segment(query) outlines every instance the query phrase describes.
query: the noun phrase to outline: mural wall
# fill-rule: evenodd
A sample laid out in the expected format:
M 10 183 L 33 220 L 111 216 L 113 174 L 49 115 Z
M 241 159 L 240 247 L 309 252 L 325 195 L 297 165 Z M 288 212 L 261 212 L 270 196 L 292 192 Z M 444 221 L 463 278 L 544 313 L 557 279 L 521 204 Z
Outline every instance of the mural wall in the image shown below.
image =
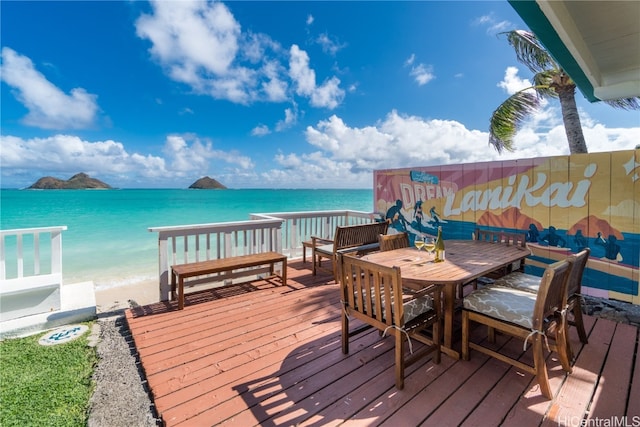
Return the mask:
M 546 265 L 588 247 L 592 250 L 583 281 L 583 292 L 588 295 L 611 298 L 640 304 L 639 290 L 640 237 L 640 149 L 624 151 L 468 164 L 381 170 L 374 171 L 375 209 L 380 218 L 391 221 L 390 230 L 408 231 L 412 240 L 417 235 L 435 235 L 438 226 L 442 226 L 444 239 L 471 239 L 476 228 L 526 232 L 531 255 L 527 261 L 527 273 L 541 275 Z

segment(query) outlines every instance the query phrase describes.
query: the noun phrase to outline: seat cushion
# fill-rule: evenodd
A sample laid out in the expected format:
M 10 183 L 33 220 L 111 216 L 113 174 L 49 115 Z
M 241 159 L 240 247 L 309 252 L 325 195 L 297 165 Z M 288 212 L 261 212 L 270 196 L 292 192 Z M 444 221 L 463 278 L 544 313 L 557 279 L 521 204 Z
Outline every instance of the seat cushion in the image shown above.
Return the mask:
M 463 302 L 464 309 L 483 314 L 490 317 L 519 325 L 528 329 L 532 329 L 532 318 L 537 295 L 531 292 L 504 286 L 494 285 L 472 291 L 468 296 L 464 297 Z
M 316 246 L 315 251 L 320 253 L 325 254 L 332 257 L 333 255 L 333 244 L 328 244 L 324 245 Z
M 499 279 L 495 280 L 494 285 L 511 287 L 512 288 L 523 290 L 535 293 L 537 294 L 541 281 L 541 277 L 520 272 L 513 272 Z
M 405 324 L 424 313 L 433 309 L 433 299 L 428 295 L 424 295 L 419 297 L 411 299 L 403 304 L 404 308 L 404 320 Z
M 433 310 L 433 298 L 429 295 L 423 295 L 417 298 L 409 297 L 405 296 L 405 302 L 403 303 L 404 311 L 404 322 L 405 324 L 416 318 L 425 312 Z M 375 310 L 375 298 L 372 302 L 373 310 Z M 383 316 L 387 317 L 385 311 L 383 308 Z M 384 308 L 384 295 L 382 298 L 383 306 Z

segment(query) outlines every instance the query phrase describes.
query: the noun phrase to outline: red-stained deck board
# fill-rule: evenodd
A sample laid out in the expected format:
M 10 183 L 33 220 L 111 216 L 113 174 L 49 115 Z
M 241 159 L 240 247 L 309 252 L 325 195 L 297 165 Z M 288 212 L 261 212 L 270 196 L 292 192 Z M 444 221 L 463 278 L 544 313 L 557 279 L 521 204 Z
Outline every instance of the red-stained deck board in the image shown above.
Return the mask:
M 593 400 L 594 408 L 590 410 L 588 419 L 599 420 L 619 418 L 624 414 L 629 390 L 627 383 L 631 380 L 633 364 L 633 356 L 637 343 L 637 328 L 624 324 L 617 324 L 613 338 L 612 347 L 616 349 L 608 353 Z
M 573 373 L 568 376 L 562 389 L 550 406 L 545 425 L 553 426 L 574 420 L 582 420 L 593 398 L 593 394 L 599 380 L 601 371 L 615 331 L 616 322 L 597 321 L 588 337 L 589 343 L 582 348 L 573 367 Z
M 542 397 L 534 377 L 472 350 L 470 361 L 456 361 L 443 354 L 441 363 L 436 365 L 427 357 L 406 369 L 405 389 L 395 389 L 393 338 L 382 338 L 374 329 L 351 339 L 349 355 L 341 352 L 340 297 L 338 288 L 330 275 L 311 276 L 310 264 L 294 261 L 288 264 L 288 286 L 282 286 L 277 281 L 261 280 L 220 288 L 187 293 L 185 310 L 177 310 L 177 303 L 165 302 L 127 310 L 126 317 L 155 406 L 165 426 L 239 425 L 390 425 L 563 425 L 563 420 L 574 421 L 587 417 L 587 407 L 593 417 L 638 415 L 640 388 L 640 363 L 637 355 L 638 328 L 586 316 L 585 321 L 590 343 L 583 347 L 572 327 L 570 337 L 576 358 L 573 374 L 565 375 L 554 353 L 549 354 L 550 383 L 556 397 L 550 401 Z M 496 346 L 527 363 L 531 363 L 531 351 L 523 352 L 521 341 L 498 335 Z M 473 341 L 485 339 L 486 331 L 476 327 L 471 332 Z

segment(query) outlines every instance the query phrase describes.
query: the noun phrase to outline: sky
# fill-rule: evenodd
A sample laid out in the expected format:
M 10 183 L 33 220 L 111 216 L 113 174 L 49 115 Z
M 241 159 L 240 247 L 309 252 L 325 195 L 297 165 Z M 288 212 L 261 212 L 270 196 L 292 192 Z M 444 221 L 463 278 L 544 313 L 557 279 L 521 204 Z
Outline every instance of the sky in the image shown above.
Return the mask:
M 562 155 L 569 153 L 558 101 L 549 102 L 526 123 L 515 139 L 515 151 L 500 154 L 488 144 L 489 119 L 495 108 L 514 92 L 530 85 L 531 72 L 517 61 L 502 32 L 528 28 L 506 1 L 351 1 L 265 1 L 160 1 L 4 1 L 0 2 L 1 84 L 0 187 L 25 188 L 44 175 L 67 179 L 82 171 L 117 188 L 186 188 L 202 176 L 210 176 L 230 188 L 372 188 L 374 170 Z M 589 152 L 633 149 L 640 140 L 640 112 L 614 109 L 604 103 L 590 103 L 577 91 L 576 98 Z

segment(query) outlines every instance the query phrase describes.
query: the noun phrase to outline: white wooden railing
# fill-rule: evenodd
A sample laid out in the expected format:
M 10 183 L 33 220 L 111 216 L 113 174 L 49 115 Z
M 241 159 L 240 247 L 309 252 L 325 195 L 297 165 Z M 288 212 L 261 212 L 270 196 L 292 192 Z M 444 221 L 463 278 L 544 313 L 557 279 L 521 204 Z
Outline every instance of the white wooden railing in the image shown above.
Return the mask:
M 30 277 L 52 275 L 62 275 L 62 231 L 67 230 L 66 226 L 32 228 L 5 230 L 0 230 L 0 281 L 15 279 L 25 279 Z M 8 255 L 7 248 L 12 248 L 12 253 Z M 50 255 L 43 258 L 43 253 Z
M 336 227 L 338 226 L 362 224 L 374 221 L 374 214 L 367 212 L 347 210 L 332 210 L 328 211 L 285 212 L 249 214 L 252 220 L 270 218 L 274 219 L 277 218 L 283 220 L 282 233 L 282 251 L 291 258 L 301 256 L 302 246 L 302 242 L 309 240 L 314 236 L 332 239 Z
M 159 250 L 159 281 L 160 301 L 168 300 L 170 292 L 169 278 L 171 265 L 270 251 L 281 252 L 291 258 L 301 256 L 302 242 L 309 239 L 311 235 L 332 238 L 336 226 L 366 223 L 374 221 L 374 214 L 366 212 L 344 210 L 340 211 L 326 211 L 259 213 L 250 215 L 250 220 L 245 221 L 161 227 L 150 227 L 149 232 L 158 232 Z M 220 279 L 233 278 L 231 274 L 221 274 Z
M 149 232 L 158 232 L 159 246 L 159 282 L 160 300 L 168 300 L 170 291 L 169 274 L 171 265 L 187 263 L 270 251 L 282 252 L 282 219 L 264 219 L 260 220 L 163 227 L 150 227 Z M 231 275 L 221 274 L 219 279 L 223 280 Z
M 60 309 L 60 295 L 62 283 L 62 232 L 68 228 L 65 226 L 52 227 L 0 230 L 0 299 L 0 319 L 8 320 L 18 317 Z

